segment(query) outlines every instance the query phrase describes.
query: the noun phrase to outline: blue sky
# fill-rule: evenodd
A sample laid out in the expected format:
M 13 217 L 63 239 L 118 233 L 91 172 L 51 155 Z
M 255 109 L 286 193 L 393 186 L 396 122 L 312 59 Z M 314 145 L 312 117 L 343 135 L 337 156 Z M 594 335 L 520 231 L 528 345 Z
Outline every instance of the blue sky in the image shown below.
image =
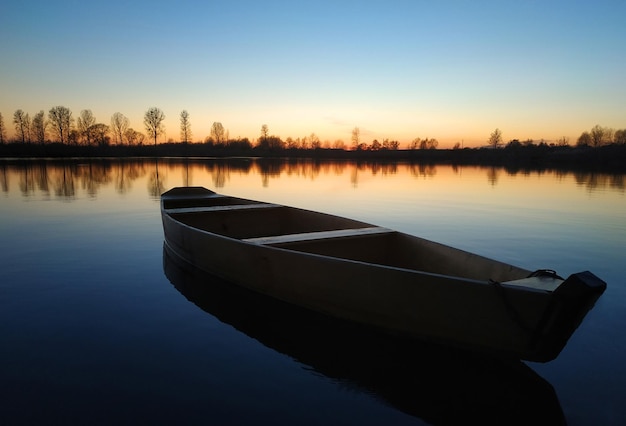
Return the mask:
M 466 146 L 480 146 L 495 128 L 501 129 L 505 140 L 526 138 L 553 140 L 566 135 L 572 144 L 581 133 L 597 124 L 618 129 L 626 127 L 626 1 L 563 2 L 559 1 L 325 1 L 306 2 L 292 1 L 165 2 L 163 1 L 108 2 L 13 2 L 0 6 L 0 110 L 10 130 L 13 112 L 19 108 L 31 114 L 59 105 L 68 106 L 76 118 L 82 109 L 91 109 L 99 122 L 109 124 L 112 113 L 121 112 L 130 119 L 132 127 L 143 132 L 143 115 L 150 106 L 160 107 L 166 115 L 167 138 L 179 139 L 179 112 L 189 110 L 194 140 L 203 140 L 215 120 L 222 123 L 232 137 L 258 138 L 262 124 L 279 137 L 302 137 L 315 133 L 323 140 L 350 142 L 351 129 L 359 127 L 363 141 L 389 138 L 405 144 L 416 137 L 435 137 L 443 148 L 462 140 Z

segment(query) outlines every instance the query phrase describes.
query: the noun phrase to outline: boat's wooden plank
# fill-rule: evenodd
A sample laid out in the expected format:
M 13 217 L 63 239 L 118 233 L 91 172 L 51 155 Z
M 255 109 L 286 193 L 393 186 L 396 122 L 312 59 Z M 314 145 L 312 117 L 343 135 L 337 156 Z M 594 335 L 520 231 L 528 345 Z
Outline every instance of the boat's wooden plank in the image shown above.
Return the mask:
M 241 241 L 262 245 L 268 245 L 295 242 L 310 241 L 314 240 L 360 236 L 390 233 L 395 231 L 382 227 L 365 227 L 363 228 L 343 229 L 326 231 L 312 232 L 262 237 L 244 239 Z
M 167 192 L 163 194 L 161 198 L 165 200 L 197 199 L 216 198 L 230 198 L 228 195 L 219 194 L 201 187 L 193 187 L 191 188 L 174 188 Z
M 514 286 L 531 288 L 539 290 L 543 290 L 552 292 L 564 281 L 560 279 L 547 278 L 539 277 L 529 277 L 527 278 L 511 281 L 501 283 L 510 286 Z
M 165 209 L 166 214 L 194 213 L 200 213 L 220 211 L 245 210 L 248 209 L 257 209 L 272 208 L 281 207 L 280 205 L 267 203 L 256 203 L 252 204 L 239 204 L 229 205 L 207 206 L 177 208 Z

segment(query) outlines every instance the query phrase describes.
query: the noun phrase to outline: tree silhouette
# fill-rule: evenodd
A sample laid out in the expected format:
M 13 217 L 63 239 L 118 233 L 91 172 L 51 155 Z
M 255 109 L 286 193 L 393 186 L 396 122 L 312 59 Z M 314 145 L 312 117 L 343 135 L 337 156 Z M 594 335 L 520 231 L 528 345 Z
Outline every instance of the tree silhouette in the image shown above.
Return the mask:
M 129 119 L 119 112 L 115 112 L 111 118 L 111 130 L 113 134 L 113 138 L 115 143 L 123 143 L 125 131 L 129 128 Z
M 351 138 L 353 149 L 358 149 L 360 145 L 360 129 L 356 126 L 352 131 Z
M 3 115 L 0 112 L 0 144 L 4 144 L 6 140 L 6 129 L 5 127 Z
M 321 148 L 321 142 L 319 138 L 315 133 L 311 133 L 310 138 L 309 136 L 309 141 L 311 149 L 317 149 Z
M 569 138 L 565 136 L 561 137 L 562 138 L 557 139 L 556 144 L 558 146 L 563 146 L 561 147 L 569 146 Z
M 145 140 L 145 136 L 143 133 L 136 131 L 131 128 L 129 128 L 125 131 L 124 136 L 125 140 L 128 145 L 142 145 L 144 140 Z
M 579 137 L 577 140 L 577 146 L 582 147 L 591 145 L 592 141 L 590 133 L 586 131 L 584 131 Z
M 109 126 L 102 123 L 97 123 L 89 127 L 88 131 L 91 135 L 91 139 L 100 146 L 104 146 L 109 144 L 110 139 L 108 136 L 109 130 Z
M 50 109 L 48 113 L 48 117 L 50 122 L 57 137 L 59 142 L 64 143 L 69 139 L 70 130 L 72 122 L 73 121 L 71 112 L 68 107 L 61 106 L 57 106 Z
M 592 146 L 596 147 L 611 143 L 613 139 L 613 135 L 614 131 L 612 129 L 598 125 L 596 125 L 590 130 L 591 142 Z
M 489 145 L 494 149 L 499 147 L 502 143 L 502 133 L 497 127 L 491 134 L 488 140 Z
M 269 143 L 268 139 L 269 135 L 269 129 L 267 124 L 263 124 L 261 128 L 261 135 L 258 141 L 258 147 L 262 149 L 268 149 L 269 147 Z
M 422 140 L 421 141 L 418 137 L 418 140 L 420 140 L 419 145 L 419 149 L 425 150 L 430 149 L 436 149 L 438 145 L 438 141 L 434 138 L 428 138 L 428 137 Z
M 211 127 L 210 136 L 216 145 L 223 145 L 225 142 L 225 130 L 221 122 L 214 122 Z
M 42 110 L 34 116 L 32 122 L 32 131 L 37 142 L 41 144 L 45 143 L 46 135 L 46 128 L 48 123 L 45 119 L 45 115 L 43 110 Z
M 77 120 L 77 128 L 79 135 L 82 139 L 85 144 L 90 145 L 94 142 L 93 141 L 92 132 L 90 132 L 90 128 L 97 122 L 91 110 L 86 109 L 81 111 Z
M 189 117 L 189 113 L 184 109 L 180 114 L 180 132 L 181 142 L 186 143 L 190 142 L 192 137 L 190 120 Z
M 15 111 L 13 121 L 15 127 L 17 138 L 20 139 L 24 144 L 28 140 L 30 143 L 30 119 L 27 113 L 20 109 Z
M 615 130 L 614 138 L 614 142 L 617 144 L 626 144 L 626 129 L 621 129 L 616 131 Z
M 145 113 L 144 120 L 144 124 L 147 132 L 153 139 L 156 147 L 157 141 L 157 137 L 164 131 L 163 122 L 165 118 L 164 113 L 160 109 L 156 107 L 152 107 Z
M 342 149 L 342 150 L 346 148 L 344 141 L 340 139 L 338 139 L 334 141 L 332 145 L 333 149 Z

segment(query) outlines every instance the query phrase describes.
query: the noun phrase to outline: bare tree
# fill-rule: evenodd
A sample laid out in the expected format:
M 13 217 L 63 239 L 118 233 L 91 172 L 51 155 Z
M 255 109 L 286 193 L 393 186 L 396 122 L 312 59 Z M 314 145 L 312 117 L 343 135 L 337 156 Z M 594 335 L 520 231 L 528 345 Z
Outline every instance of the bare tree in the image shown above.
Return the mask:
M 211 127 L 210 136 L 216 145 L 220 145 L 225 143 L 225 131 L 223 126 L 221 122 L 214 122 Z
M 32 122 L 32 131 L 36 141 L 41 144 L 45 143 L 47 122 L 45 118 L 44 110 L 42 110 L 34 116 Z
M 499 147 L 502 143 L 502 133 L 497 127 L 491 134 L 488 140 L 489 145 L 494 149 Z
M 604 138 L 604 134 L 605 132 L 604 128 L 599 125 L 595 125 L 591 130 L 590 132 L 591 140 L 591 145 L 595 147 L 600 146 L 602 143 Z
M 127 144 L 132 145 L 142 145 L 145 139 L 145 135 L 143 133 L 136 131 L 131 128 L 129 128 L 125 131 L 124 136 Z
M 268 136 L 264 141 L 265 141 L 265 145 L 264 146 L 268 149 L 273 150 L 277 150 L 284 149 L 284 143 L 280 137 L 273 135 L 272 136 Z
M 435 138 L 431 138 L 425 137 L 427 138 L 421 139 L 418 138 L 419 142 L 419 149 L 425 150 L 430 149 L 436 149 L 438 146 L 438 142 Z
M 137 144 L 136 132 L 133 128 L 129 128 L 125 131 L 124 136 L 124 138 L 125 142 L 129 145 L 133 145 Z
M 310 148 L 310 144 L 309 137 L 305 136 L 301 138 L 299 138 L 299 145 L 301 149 L 308 149 Z
M 113 136 L 114 143 L 122 144 L 124 139 L 124 134 L 129 127 L 129 119 L 119 112 L 117 112 L 112 115 L 111 120 L 111 129 Z
M 415 150 L 419 148 L 421 144 L 421 138 L 418 137 L 414 139 L 409 143 L 409 147 L 407 147 L 411 150 Z
M 595 125 L 590 131 L 591 143 L 592 146 L 596 147 L 608 144 L 612 142 L 613 138 L 614 130 L 606 127 L 603 127 L 599 125 Z
M 5 127 L 3 115 L 0 112 L 0 144 L 4 144 L 6 141 L 6 129 Z
M 92 138 L 92 140 L 100 146 L 104 146 L 109 144 L 110 139 L 108 136 L 109 130 L 109 126 L 102 123 L 96 123 L 89 128 L 89 132 Z
M 69 135 L 72 122 L 73 121 L 71 112 L 68 107 L 61 106 L 57 106 L 50 109 L 48 113 L 48 118 L 52 126 L 56 136 L 59 142 L 63 143 L 69 140 Z
M 22 143 L 25 143 L 29 137 L 30 131 L 30 120 L 28 116 L 23 110 L 19 109 L 14 112 L 13 118 L 13 122 L 15 126 L 16 136 L 17 140 L 21 139 Z
M 557 138 L 556 145 L 559 146 L 569 146 L 569 138 L 565 136 L 562 137 L 558 139 Z
M 139 145 L 143 145 L 144 142 L 146 138 L 146 135 L 142 133 L 137 131 L 135 134 L 136 144 Z
M 586 131 L 584 131 L 579 137 L 577 140 L 577 146 L 581 147 L 590 146 L 592 143 L 592 139 L 590 133 Z
M 257 147 L 261 149 L 276 150 L 283 149 L 285 144 L 280 138 L 280 137 L 272 135 L 271 137 L 269 134 L 269 129 L 267 125 L 263 123 L 261 130 L 261 135 L 257 142 Z
M 395 140 L 384 139 L 382 144 L 382 148 L 384 149 L 391 150 L 398 150 L 400 145 L 399 141 Z
M 180 132 L 181 142 L 186 143 L 191 142 L 192 135 L 189 114 L 187 110 L 183 110 L 180 114 Z
M 352 131 L 351 140 L 353 148 L 356 149 L 360 146 L 360 129 L 357 127 L 355 127 Z
M 96 124 L 96 120 L 91 110 L 86 109 L 81 111 L 77 120 L 77 127 L 78 133 L 80 137 L 85 144 L 90 145 L 94 142 L 93 136 L 93 132 L 90 131 L 91 127 Z
M 24 117 L 24 125 L 26 133 L 26 141 L 29 143 L 33 142 L 32 141 L 32 131 L 31 120 L 30 116 L 27 112 Z
M 287 149 L 296 149 L 298 146 L 296 140 L 295 140 L 291 137 L 287 137 L 285 141 Z
M 621 129 L 616 131 L 615 130 L 614 138 L 614 142 L 617 144 L 626 144 L 626 129 Z
M 163 121 L 165 117 L 164 113 L 160 109 L 156 107 L 152 107 L 145 113 L 144 120 L 144 124 L 147 132 L 153 139 L 156 147 L 157 141 L 157 137 L 162 134 L 164 130 Z
M 261 135 L 259 143 L 261 147 L 266 147 L 267 143 L 267 140 L 269 136 L 269 129 L 267 124 L 263 124 L 261 128 Z
M 338 139 L 333 142 L 332 147 L 334 149 L 340 149 L 345 150 L 345 144 L 343 140 L 339 139 Z
M 81 132 L 72 130 L 70 134 L 70 140 L 74 137 L 82 143 L 88 146 L 96 145 L 96 124 L 94 123 L 86 129 Z
M 75 128 L 71 128 L 67 139 L 68 143 L 71 144 L 78 145 L 81 139 L 79 133 Z
M 609 144 L 613 143 L 614 139 L 615 130 L 612 128 L 605 127 L 605 133 L 603 141 L 603 144 Z
M 311 149 L 317 149 L 321 148 L 321 143 L 320 139 L 315 133 L 311 133 L 311 134 L 309 137 L 309 141 Z

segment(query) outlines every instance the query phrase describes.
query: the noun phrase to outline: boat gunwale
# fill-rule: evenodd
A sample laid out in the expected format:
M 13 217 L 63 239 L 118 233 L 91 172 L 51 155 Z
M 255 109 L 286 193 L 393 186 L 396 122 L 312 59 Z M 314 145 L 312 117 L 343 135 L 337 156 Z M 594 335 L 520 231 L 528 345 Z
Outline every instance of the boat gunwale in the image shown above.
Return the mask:
M 263 244 L 245 239 L 231 237 L 202 229 L 185 223 L 174 217 L 165 211 L 163 211 L 170 219 L 191 232 L 201 233 L 212 238 L 221 239 L 240 244 L 244 244 L 250 247 L 257 247 L 263 250 L 277 250 L 281 252 L 297 253 L 299 255 L 355 264 L 413 274 L 420 276 L 433 277 L 476 285 L 493 286 L 496 284 L 515 291 L 526 291 L 547 294 L 552 294 L 554 290 L 541 289 L 523 285 L 509 284 L 519 280 L 504 281 L 496 283 L 490 280 L 473 279 L 455 275 L 451 275 L 415 269 L 405 268 L 378 263 L 364 261 L 309 252 L 302 250 L 295 250 L 285 247 L 269 244 Z M 412 235 L 404 233 L 399 231 L 391 230 L 392 233 L 413 238 L 419 238 Z M 382 236 L 383 234 L 356 235 L 361 238 Z M 335 237 L 336 239 L 345 239 L 354 238 L 354 235 Z M 171 248 L 176 251 L 175 244 L 167 243 Z M 292 208 L 294 207 L 277 205 L 281 207 Z M 456 250 L 461 250 L 448 246 L 444 246 Z M 272 238 L 270 237 L 259 237 L 262 238 Z M 180 254 L 179 255 L 184 258 L 184 255 Z M 206 269 L 199 265 L 201 269 Z
M 271 208 L 280 208 L 286 206 L 270 203 L 252 203 L 250 204 L 238 204 L 228 205 L 206 206 L 185 207 L 177 208 L 163 208 L 164 212 L 168 214 L 199 214 L 223 211 L 245 210 L 249 210 Z

